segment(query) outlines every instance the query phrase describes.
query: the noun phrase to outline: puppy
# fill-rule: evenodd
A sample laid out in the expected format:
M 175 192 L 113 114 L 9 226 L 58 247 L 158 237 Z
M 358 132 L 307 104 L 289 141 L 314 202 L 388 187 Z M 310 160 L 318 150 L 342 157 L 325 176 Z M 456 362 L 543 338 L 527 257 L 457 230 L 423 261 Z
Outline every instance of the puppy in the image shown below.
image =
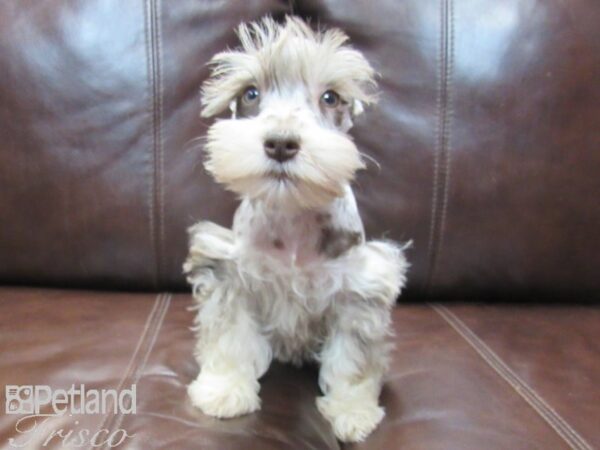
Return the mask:
M 374 70 L 361 53 L 346 44 L 348 38 L 341 30 L 314 31 L 297 17 L 287 17 L 282 25 L 269 18 L 237 28 L 242 48 L 217 54 L 212 60 L 212 76 L 202 87 L 202 117 L 212 117 L 230 109 L 231 118 L 218 120 L 208 130 L 205 167 L 215 180 L 242 198 L 231 230 L 203 221 L 190 228 L 190 253 L 184 265 L 199 310 L 195 322 L 198 339 L 195 353 L 202 370 L 187 390 L 194 405 L 210 416 L 227 418 L 250 413 L 260 408 L 258 379 L 264 374 L 273 358 L 298 365 L 307 360 L 320 363 L 319 385 L 324 395 L 317 399 L 316 405 L 341 441 L 362 441 L 380 422 L 385 414 L 378 401 L 389 352 L 390 312 L 404 283 L 407 264 L 400 246 L 388 241 L 367 241 L 350 184 L 356 171 L 365 167 L 360 153 L 348 134 L 354 118 L 375 100 Z

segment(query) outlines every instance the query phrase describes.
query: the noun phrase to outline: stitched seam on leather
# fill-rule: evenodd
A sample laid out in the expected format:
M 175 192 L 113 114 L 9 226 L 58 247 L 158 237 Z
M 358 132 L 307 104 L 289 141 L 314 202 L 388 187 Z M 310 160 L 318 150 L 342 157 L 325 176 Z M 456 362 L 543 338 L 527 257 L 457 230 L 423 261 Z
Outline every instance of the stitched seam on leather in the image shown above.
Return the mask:
M 457 316 L 442 305 L 434 304 L 431 307 L 474 349 L 495 372 L 514 389 L 516 393 L 522 397 L 555 431 L 571 448 L 578 450 L 592 450 L 590 444 L 553 408 L 521 378 L 486 344 Z
M 439 68 L 436 105 L 438 120 L 436 128 L 436 145 L 434 153 L 434 164 L 428 251 L 428 270 L 426 278 L 426 292 L 432 288 L 443 241 L 447 211 L 450 168 L 450 147 L 452 112 L 452 92 L 454 41 L 454 14 L 453 0 L 440 0 L 440 19 Z
M 444 180 L 442 202 L 442 211 L 439 224 L 438 240 L 436 258 L 431 268 L 432 274 L 432 283 L 433 283 L 437 270 L 439 258 L 442 252 L 446 226 L 447 209 L 451 171 L 451 129 L 453 114 L 453 104 L 452 100 L 454 64 L 454 4 L 453 0 L 449 0 L 447 4 L 448 8 L 448 17 L 447 21 L 449 29 L 448 34 L 447 50 L 448 54 L 446 67 L 447 69 L 446 81 L 447 79 L 446 100 L 446 113 L 445 117 L 446 121 L 444 129 L 445 135 L 443 148 L 445 148 L 444 161 Z
M 152 48 L 150 32 L 152 27 L 151 22 L 151 15 L 149 9 L 149 1 L 145 0 L 144 5 L 145 45 L 148 83 L 150 93 L 148 110 L 150 118 L 152 131 L 152 144 L 150 149 L 151 165 L 151 173 L 149 179 L 148 196 L 149 222 L 150 242 L 155 262 L 155 266 L 153 284 L 156 288 L 158 285 L 158 273 L 156 269 L 156 263 L 157 259 L 156 248 L 155 203 L 154 197 L 155 187 L 155 180 L 154 173 L 155 169 L 154 132 L 155 125 L 154 120 L 154 77 Z
M 434 242 L 436 225 L 439 176 L 439 155 L 440 149 L 439 145 L 440 141 L 439 137 L 441 129 L 442 105 L 442 100 L 443 72 L 442 68 L 445 64 L 444 39 L 444 0 L 440 0 L 440 29 L 438 56 L 438 74 L 436 104 L 437 120 L 435 135 L 435 142 L 433 168 L 433 176 L 432 191 L 428 245 L 428 270 L 426 278 L 426 290 L 429 290 L 431 266 L 431 262 L 433 258 L 433 252 L 435 248 Z
M 154 303 L 146 320 L 139 339 L 127 365 L 125 371 L 119 381 L 116 388 L 119 392 L 123 387 L 126 380 L 129 379 L 134 370 L 135 364 L 142 346 L 145 341 L 152 322 L 155 320 L 156 313 L 162 296 L 164 294 L 158 294 L 155 299 Z M 111 417 L 111 413 L 106 413 L 97 430 L 97 432 L 104 428 Z M 92 450 L 93 446 L 89 448 Z
M 153 228 L 152 235 L 155 257 L 155 288 L 161 285 L 163 272 L 164 238 L 164 175 L 163 171 L 164 161 L 162 135 L 163 111 L 163 88 L 161 59 L 162 55 L 162 37 L 160 11 L 160 0 L 146 0 L 145 4 L 146 26 L 146 31 L 149 71 L 149 81 L 151 89 L 152 105 L 152 154 L 153 166 L 151 188 L 151 211 Z
M 161 329 L 171 301 L 171 294 L 165 294 L 159 311 L 156 315 L 157 319 L 148 344 L 147 349 L 140 363 L 134 373 L 131 384 L 137 384 L 141 377 L 157 339 Z M 119 411 L 115 419 L 114 424 L 109 431 L 109 435 L 116 430 L 119 429 L 123 420 L 123 416 L 122 411 Z M 111 448 L 108 444 L 104 448 Z
M 159 243 L 160 247 L 159 258 L 159 282 L 165 274 L 164 266 L 165 248 L 165 220 L 164 209 L 165 205 L 164 198 L 165 180 L 164 161 L 163 122 L 164 95 L 163 76 L 162 66 L 163 52 L 162 15 L 162 0 L 155 0 L 156 8 L 157 53 L 158 77 L 158 88 L 159 92 L 158 99 L 158 124 L 157 128 L 158 134 L 159 164 L 159 196 L 158 200 L 159 204 Z

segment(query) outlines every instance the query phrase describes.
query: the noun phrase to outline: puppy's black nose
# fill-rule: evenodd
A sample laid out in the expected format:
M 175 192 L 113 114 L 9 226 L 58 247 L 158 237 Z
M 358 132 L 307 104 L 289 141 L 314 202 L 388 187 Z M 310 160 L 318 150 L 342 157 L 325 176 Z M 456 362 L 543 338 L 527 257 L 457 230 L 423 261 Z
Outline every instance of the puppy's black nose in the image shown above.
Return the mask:
M 300 149 L 300 147 L 298 139 L 289 137 L 284 138 L 282 137 L 270 137 L 265 139 L 264 144 L 264 149 L 268 157 L 282 163 L 291 159 L 297 154 Z

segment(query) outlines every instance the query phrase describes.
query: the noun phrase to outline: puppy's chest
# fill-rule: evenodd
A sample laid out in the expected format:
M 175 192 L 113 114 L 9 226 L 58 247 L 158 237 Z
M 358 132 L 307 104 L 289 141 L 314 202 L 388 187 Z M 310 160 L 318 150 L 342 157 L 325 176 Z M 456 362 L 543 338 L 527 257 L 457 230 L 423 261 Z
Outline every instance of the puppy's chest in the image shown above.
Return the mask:
M 265 258 L 278 261 L 285 268 L 313 268 L 329 260 L 337 258 L 355 245 L 359 244 L 362 238 L 360 232 L 337 227 L 332 224 L 330 215 L 326 213 L 307 212 L 302 214 L 290 216 L 278 216 L 256 223 L 249 231 L 248 240 L 248 245 Z
M 319 249 L 322 231 L 317 214 L 306 214 L 288 217 L 284 216 L 276 216 L 258 223 L 250 231 L 249 244 L 257 253 L 261 253 L 263 257 L 276 260 L 285 267 L 303 267 L 317 263 L 324 259 Z

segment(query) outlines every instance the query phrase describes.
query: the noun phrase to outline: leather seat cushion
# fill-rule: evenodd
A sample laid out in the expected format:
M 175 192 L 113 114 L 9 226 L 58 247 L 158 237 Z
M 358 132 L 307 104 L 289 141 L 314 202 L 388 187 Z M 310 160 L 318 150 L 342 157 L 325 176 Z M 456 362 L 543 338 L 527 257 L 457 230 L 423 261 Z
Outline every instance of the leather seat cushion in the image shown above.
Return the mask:
M 366 443 L 343 447 L 378 449 L 532 449 L 584 448 L 600 445 L 600 435 L 593 421 L 600 413 L 600 391 L 596 385 L 600 375 L 600 349 L 597 326 L 600 310 L 593 307 L 504 306 L 400 304 L 394 312 L 396 350 L 381 398 L 388 415 Z M 1 288 L 0 293 L 0 317 L 4 318 L 1 343 L 0 384 L 48 385 L 56 389 L 82 384 L 98 389 L 137 387 L 137 414 L 78 415 L 50 418 L 46 429 L 126 430 L 130 436 L 120 448 L 255 448 L 259 449 L 340 448 L 327 424 L 317 411 L 313 400 L 318 394 L 316 367 L 299 369 L 275 363 L 261 381 L 262 410 L 255 414 L 223 422 L 206 416 L 192 407 L 186 396 L 186 387 L 199 372 L 193 356 L 194 336 L 190 328 L 193 318 L 189 295 L 114 293 L 13 288 Z M 0 439 L 5 445 L 9 438 L 26 439 L 15 431 L 16 421 L 22 416 L 6 414 L 0 418 Z M 48 433 L 36 437 L 33 448 L 40 447 Z M 59 448 L 59 440 L 55 437 L 46 448 Z

